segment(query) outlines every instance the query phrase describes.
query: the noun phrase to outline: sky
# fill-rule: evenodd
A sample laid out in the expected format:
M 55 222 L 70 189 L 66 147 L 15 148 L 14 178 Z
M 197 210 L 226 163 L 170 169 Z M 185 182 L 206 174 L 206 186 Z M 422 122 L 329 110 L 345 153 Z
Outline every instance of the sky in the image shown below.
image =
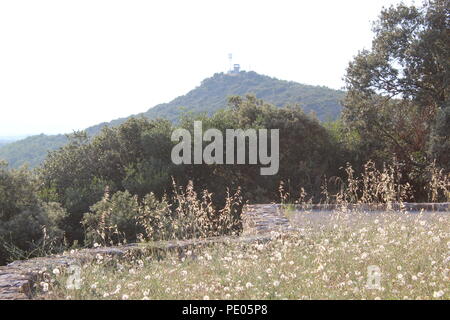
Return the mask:
M 383 6 L 395 5 L 399 0 L 318 0 L 312 1 L 288 0 L 161 0 L 153 1 L 79 0 L 75 1 L 57 0 L 0 0 L 0 137 L 47 133 L 67 133 L 106 121 L 145 111 L 159 103 L 168 102 L 198 86 L 202 80 L 218 72 L 226 72 L 229 65 L 228 54 L 233 53 L 233 63 L 240 63 L 242 68 L 285 80 L 340 89 L 343 85 L 342 79 L 349 62 L 358 51 L 370 47 L 373 36 L 371 26 Z

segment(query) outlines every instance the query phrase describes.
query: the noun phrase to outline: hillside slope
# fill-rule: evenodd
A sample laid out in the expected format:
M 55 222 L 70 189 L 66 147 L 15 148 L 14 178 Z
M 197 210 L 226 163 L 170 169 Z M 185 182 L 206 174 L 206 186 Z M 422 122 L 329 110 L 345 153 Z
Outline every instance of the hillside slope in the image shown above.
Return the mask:
M 343 91 L 335 90 L 322 86 L 315 86 L 300 84 L 295 82 L 282 80 L 252 72 L 241 71 L 238 75 L 231 75 L 219 73 L 202 81 L 200 85 L 186 94 L 176 98 L 168 103 L 160 104 L 143 113 L 133 116 L 142 116 L 153 119 L 158 118 L 164 118 L 175 122 L 185 109 L 194 113 L 206 113 L 211 114 L 227 106 L 227 97 L 234 95 L 254 94 L 257 98 L 262 99 L 279 107 L 289 104 L 300 104 L 306 113 L 314 112 L 320 121 L 334 120 L 339 117 L 341 110 L 340 100 L 345 96 Z M 89 134 L 96 134 L 104 125 L 115 126 L 126 121 L 127 117 L 100 124 L 87 129 Z
M 194 113 L 206 113 L 211 114 L 227 106 L 227 98 L 232 95 L 240 95 L 253 94 L 258 98 L 280 107 L 289 104 L 300 104 L 306 113 L 315 113 L 318 118 L 323 121 L 336 119 L 340 115 L 341 109 L 339 102 L 343 97 L 344 92 L 321 86 L 305 85 L 290 81 L 281 80 L 252 72 L 243 71 L 238 74 L 232 75 L 221 73 L 216 74 L 212 77 L 206 79 L 197 87 L 186 94 L 175 99 L 168 103 L 160 104 L 140 114 L 132 116 L 143 116 L 151 119 L 160 118 L 165 118 L 175 122 L 185 110 Z M 7 160 L 11 167 L 17 167 L 27 162 L 32 167 L 39 165 L 45 158 L 48 151 L 57 149 L 67 142 L 67 138 L 63 135 L 37 135 L 0 147 L 0 159 Z M 95 135 L 105 126 L 116 126 L 126 121 L 129 117 L 99 124 L 86 129 L 88 135 Z
M 31 136 L 19 141 L 12 142 L 0 147 L 0 159 L 6 160 L 11 167 L 16 168 L 20 167 L 22 165 L 27 164 L 31 167 L 35 167 L 41 164 L 46 157 L 48 152 L 59 148 L 67 143 L 67 137 L 64 135 L 46 135 L 43 134 L 39 135 Z

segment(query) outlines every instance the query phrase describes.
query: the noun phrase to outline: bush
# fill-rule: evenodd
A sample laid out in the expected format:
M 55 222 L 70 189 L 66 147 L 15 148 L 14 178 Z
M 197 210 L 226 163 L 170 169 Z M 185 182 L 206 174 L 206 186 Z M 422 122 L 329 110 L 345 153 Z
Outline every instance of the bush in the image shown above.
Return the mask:
M 0 264 L 17 259 L 23 259 L 42 254 L 53 252 L 62 245 L 64 235 L 61 229 L 63 221 L 67 214 L 65 210 L 57 203 L 44 203 L 38 199 L 36 191 L 36 184 L 32 176 L 25 168 L 17 170 L 8 171 L 5 163 L 0 165 Z
M 241 213 L 243 205 L 239 190 L 233 196 L 227 193 L 225 206 L 218 211 L 213 204 L 212 195 L 205 189 L 200 197 L 194 190 L 193 184 L 190 180 L 186 188 L 178 188 L 174 182 L 174 195 L 169 199 L 165 194 L 160 201 L 153 192 L 140 199 L 135 195 L 131 195 L 128 191 L 115 193 L 111 198 L 107 191 L 103 199 L 91 207 L 91 211 L 84 215 L 83 224 L 86 230 L 86 243 L 93 244 L 111 245 L 126 242 L 133 242 L 139 239 L 148 241 L 178 239 L 203 238 L 236 233 L 241 230 Z
M 102 200 L 93 205 L 90 212 L 86 213 L 82 222 L 86 229 L 86 240 L 88 244 L 100 243 L 106 245 L 110 245 L 124 241 L 136 241 L 137 235 L 141 230 L 137 223 L 140 209 L 137 196 L 132 196 L 128 191 L 115 193 L 111 198 L 107 190 Z

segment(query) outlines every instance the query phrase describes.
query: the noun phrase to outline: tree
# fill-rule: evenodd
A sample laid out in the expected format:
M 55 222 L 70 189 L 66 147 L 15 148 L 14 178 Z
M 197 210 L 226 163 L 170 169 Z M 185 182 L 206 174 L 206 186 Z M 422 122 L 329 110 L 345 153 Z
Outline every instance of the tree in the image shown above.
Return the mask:
M 71 136 L 68 144 L 56 151 L 50 153 L 47 159 L 39 170 L 41 179 L 40 194 L 45 201 L 59 201 L 69 213 L 66 219 L 65 231 L 69 241 L 83 241 L 84 233 L 81 223 L 84 214 L 89 211 L 90 207 L 102 199 L 103 194 L 107 188 L 113 193 L 127 190 L 141 198 L 151 191 L 160 196 L 171 186 L 171 176 L 176 174 L 176 167 L 169 161 L 172 144 L 170 137 L 172 127 L 171 123 L 165 120 L 131 119 L 119 126 L 114 128 L 105 127 L 100 134 L 89 140 L 85 133 L 77 133 Z
M 44 203 L 39 200 L 37 193 L 36 180 L 29 171 L 25 168 L 14 170 L 8 170 L 6 163 L 0 161 L 0 265 L 9 260 L 27 258 L 36 254 L 44 254 L 50 252 L 62 243 L 63 233 L 61 229 L 63 221 L 67 212 L 56 203 Z
M 301 187 L 308 189 L 316 196 L 320 196 L 321 178 L 325 175 L 329 176 L 338 174 L 337 168 L 344 164 L 338 151 L 338 147 L 333 142 L 331 136 L 318 120 L 306 115 L 299 106 L 276 107 L 249 94 L 245 97 L 235 96 L 229 97 L 229 108 L 216 113 L 210 117 L 187 117 L 182 121 L 181 126 L 193 132 L 193 120 L 202 120 L 203 131 L 212 128 L 218 129 L 225 137 L 226 129 L 279 129 L 279 172 L 274 175 L 264 176 L 260 174 L 261 164 L 229 165 L 191 165 L 187 172 L 188 176 L 193 179 L 197 187 L 205 188 L 217 195 L 221 194 L 228 187 L 234 190 L 238 187 L 242 188 L 245 197 L 251 201 L 260 202 L 272 201 L 278 197 L 277 191 L 280 181 L 285 181 L 291 192 L 296 194 Z M 249 159 L 249 149 L 247 144 L 245 159 Z
M 374 145 L 369 156 L 377 156 L 381 159 L 387 155 L 394 154 L 411 169 L 421 169 L 434 158 L 438 159 L 440 165 L 450 169 L 449 156 L 450 152 L 448 140 L 450 128 L 449 123 L 450 31 L 449 1 L 445 0 L 428 0 L 419 8 L 402 4 L 383 10 L 373 29 L 375 34 L 371 50 L 362 50 L 349 65 L 345 79 L 348 92 L 344 102 L 343 118 L 350 127 L 356 128 L 361 135 L 361 142 L 366 145 Z

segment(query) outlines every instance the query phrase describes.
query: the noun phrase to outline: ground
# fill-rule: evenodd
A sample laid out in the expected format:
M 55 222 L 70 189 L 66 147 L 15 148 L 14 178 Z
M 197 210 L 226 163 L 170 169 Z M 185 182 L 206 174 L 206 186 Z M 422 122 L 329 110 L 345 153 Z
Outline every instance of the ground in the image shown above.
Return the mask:
M 151 256 L 136 257 L 125 262 L 121 262 L 101 256 L 93 263 L 82 267 L 79 273 L 80 289 L 68 289 L 67 285 L 74 277 L 66 270 L 57 269 L 47 275 L 46 281 L 39 284 L 37 298 L 46 299 L 449 299 L 450 233 L 450 221 L 448 213 L 423 213 L 407 214 L 399 212 L 384 212 L 372 213 L 335 211 L 331 212 L 308 212 L 289 214 L 294 229 L 280 233 L 272 232 L 273 240 L 265 243 L 230 243 L 214 244 L 197 251 L 189 251 L 184 255 L 174 254 L 158 260 Z

